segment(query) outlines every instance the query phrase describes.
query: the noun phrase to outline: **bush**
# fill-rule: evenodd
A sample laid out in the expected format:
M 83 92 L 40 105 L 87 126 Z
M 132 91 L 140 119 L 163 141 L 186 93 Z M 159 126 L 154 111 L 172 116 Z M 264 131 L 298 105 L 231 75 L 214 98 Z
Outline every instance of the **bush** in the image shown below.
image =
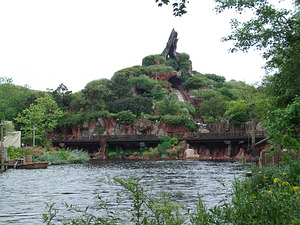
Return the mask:
M 122 111 L 118 113 L 117 114 L 117 118 L 119 121 L 121 123 L 133 125 L 134 123 L 135 116 L 131 111 L 127 110 L 128 111 Z
M 119 156 L 120 155 L 116 152 L 109 152 L 108 155 L 109 158 L 114 158 Z
M 170 142 L 171 138 L 171 137 L 165 135 L 160 137 L 160 142 L 162 143 L 166 142 Z
M 179 157 L 179 149 L 175 148 L 170 148 L 166 150 L 167 155 L 170 157 L 175 156 Z
M 188 90 L 189 89 L 198 89 L 202 87 L 206 87 L 212 82 L 209 82 L 206 78 L 202 77 L 191 77 L 185 81 L 182 85 L 184 89 Z
M 158 64 L 162 64 L 164 63 L 166 59 L 161 55 L 151 55 L 144 57 L 142 61 L 142 66 L 149 66 Z
M 180 115 L 166 115 L 164 116 L 160 119 L 168 125 L 173 125 L 184 126 L 189 130 L 192 132 L 196 132 L 198 128 L 196 122 L 184 116 Z
M 256 168 L 253 172 L 253 176 L 245 180 L 237 180 L 234 182 L 233 197 L 231 203 L 225 203 L 218 208 L 212 211 L 214 217 L 222 224 L 245 224 L 245 220 L 249 224 L 291 224 L 292 221 L 295 221 L 300 218 L 298 210 L 300 199 L 300 181 L 299 177 L 300 163 L 296 163 L 283 167 L 265 167 L 260 170 Z
M 158 148 L 152 148 L 150 147 L 148 151 L 143 152 L 143 156 L 152 158 L 159 157 L 160 155 Z
M 159 145 L 159 151 L 161 155 L 167 155 L 167 150 L 172 146 L 170 142 L 163 142 L 163 143 Z
M 170 66 L 173 67 L 174 70 L 178 71 L 180 69 L 179 62 L 178 64 L 177 60 L 170 58 L 166 60 L 165 64 L 166 66 Z
M 47 154 L 42 155 L 37 159 L 40 161 L 47 161 L 54 165 L 67 164 L 81 163 L 85 163 L 90 160 L 90 157 L 88 153 L 84 151 L 80 150 L 60 149 L 57 151 L 53 151 L 45 153 Z
M 146 68 L 148 73 L 152 74 L 154 73 L 163 72 L 165 73 L 169 72 L 173 72 L 174 70 L 174 68 L 173 67 L 160 64 L 161 65 L 153 65 L 149 66 Z

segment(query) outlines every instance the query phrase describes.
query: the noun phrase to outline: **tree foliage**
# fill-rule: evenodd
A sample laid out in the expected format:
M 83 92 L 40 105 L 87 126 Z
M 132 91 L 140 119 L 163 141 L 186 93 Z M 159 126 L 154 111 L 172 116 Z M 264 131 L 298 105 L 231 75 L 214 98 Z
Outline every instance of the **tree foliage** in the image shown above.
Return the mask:
M 110 81 L 106 79 L 101 79 L 99 80 L 95 80 L 88 83 L 82 91 L 82 93 L 84 97 L 89 108 L 89 111 L 99 111 L 105 109 L 105 103 L 109 96 L 109 89 Z
M 286 147 L 291 148 L 298 147 L 294 141 L 297 136 L 297 130 L 298 122 L 293 113 L 297 112 L 298 102 L 298 96 L 300 92 L 300 78 L 299 74 L 300 68 L 300 26 L 299 1 L 295 1 L 295 11 L 277 7 L 267 0 L 241 0 L 237 1 L 227 0 L 215 0 L 218 4 L 216 9 L 219 13 L 225 10 L 234 8 L 237 12 L 242 13 L 246 11 L 252 12 L 252 18 L 246 21 L 240 22 L 235 19 L 231 22 L 233 29 L 232 34 L 225 38 L 224 41 L 234 41 L 234 45 L 231 51 L 234 52 L 238 50 L 247 52 L 251 47 L 262 51 L 262 56 L 267 60 L 266 67 L 269 74 L 265 81 L 267 87 L 274 103 L 275 109 L 269 112 L 264 123 L 268 130 L 269 138 L 274 145 L 280 148 Z
M 67 86 L 62 83 L 53 91 L 54 90 L 50 90 L 53 98 L 60 108 L 61 109 L 64 111 L 66 111 L 67 110 L 69 106 L 71 101 L 72 101 L 72 91 L 69 91 L 67 87 Z
M 179 113 L 183 112 L 178 101 L 175 99 L 171 97 L 166 97 L 161 101 L 156 103 L 156 113 L 160 115 L 168 115 L 166 114 L 173 115 L 177 115 Z
M 117 113 L 123 111 L 129 111 L 138 117 L 143 113 L 150 114 L 152 111 L 153 101 L 152 103 L 152 98 L 139 95 L 139 96 L 132 98 L 128 98 L 130 97 L 118 99 L 111 103 L 110 107 L 109 107 L 111 112 Z
M 187 13 L 186 8 L 186 4 L 190 1 L 186 0 L 179 0 L 179 4 L 177 1 L 163 0 L 155 0 L 158 5 L 158 6 L 169 5 L 167 4 L 172 3 L 173 11 L 173 15 L 176 16 L 181 16 Z
M 262 51 L 262 55 L 267 61 L 266 68 L 271 75 L 264 81 L 271 86 L 270 91 L 276 98 L 276 103 L 279 107 L 283 107 L 291 103 L 300 90 L 298 83 L 300 80 L 298 72 L 300 67 L 299 59 L 300 53 L 300 23 L 298 10 L 293 11 L 283 8 L 278 8 L 267 0 L 247 0 L 235 1 L 227 0 L 225 1 L 217 0 L 218 5 L 216 9 L 219 13 L 227 9 L 235 8 L 237 12 L 241 13 L 247 10 L 251 10 L 253 16 L 249 21 L 240 22 L 235 19 L 232 21 L 233 33 L 222 40 L 227 41 L 233 41 L 235 45 L 231 49 L 232 53 L 239 50 L 247 52 L 251 47 Z
M 128 109 L 127 111 L 122 111 L 117 113 L 117 118 L 120 123 L 128 124 L 133 125 L 135 117 L 135 115 L 131 113 Z
M 284 108 L 279 108 L 274 110 L 269 113 L 265 120 L 264 124 L 269 133 L 269 137 L 272 144 L 280 149 L 285 148 L 294 150 L 300 152 L 300 97 L 298 97 L 290 104 Z
M 57 104 L 50 96 L 47 94 L 43 97 L 36 99 L 35 103 L 32 104 L 27 108 L 20 113 L 15 119 L 15 121 L 21 124 L 21 128 L 23 136 L 27 139 L 32 139 L 33 131 L 34 129 L 35 135 L 35 139 L 40 141 L 45 140 L 47 133 L 52 131 L 58 124 L 58 119 L 62 116 L 62 112 L 59 108 Z
M 205 100 L 200 104 L 199 111 L 200 115 L 206 116 L 209 117 L 211 116 L 212 117 L 216 120 L 223 116 L 226 110 L 227 104 L 227 102 L 219 96 L 216 96 L 209 99 L 210 100 Z
M 13 84 L 14 83 L 1 81 L 0 88 L 0 118 L 3 119 L 12 121 L 17 115 L 20 112 L 26 108 L 37 98 L 38 94 L 38 93 L 29 89 L 25 87 L 15 85 Z

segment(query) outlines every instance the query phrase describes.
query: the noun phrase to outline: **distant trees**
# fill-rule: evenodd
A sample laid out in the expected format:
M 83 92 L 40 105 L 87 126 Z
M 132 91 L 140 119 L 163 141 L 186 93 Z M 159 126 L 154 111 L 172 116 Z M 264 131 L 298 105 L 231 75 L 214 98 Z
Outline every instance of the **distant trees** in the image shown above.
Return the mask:
M 12 83 L 12 79 L 0 77 L 0 119 L 3 119 L 11 121 L 17 116 L 19 112 L 20 112 L 29 106 L 39 94 L 37 91 L 30 90 L 29 88 L 24 87 L 15 85 Z
M 72 101 L 72 91 L 69 91 L 67 87 L 67 86 L 62 83 L 53 91 L 52 89 L 49 90 L 52 95 L 53 98 L 60 108 L 61 109 L 64 111 L 68 109 L 69 106 L 71 101 Z

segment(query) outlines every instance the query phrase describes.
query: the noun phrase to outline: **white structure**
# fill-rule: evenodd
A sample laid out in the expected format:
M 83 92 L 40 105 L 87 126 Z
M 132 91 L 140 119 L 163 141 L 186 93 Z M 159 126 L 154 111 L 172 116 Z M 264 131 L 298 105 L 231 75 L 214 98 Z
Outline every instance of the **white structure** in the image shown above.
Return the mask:
M 15 131 L 11 132 L 7 132 L 7 134 L 4 138 L 4 143 L 3 141 L 4 148 L 6 148 L 10 146 L 15 147 L 21 147 L 21 131 Z

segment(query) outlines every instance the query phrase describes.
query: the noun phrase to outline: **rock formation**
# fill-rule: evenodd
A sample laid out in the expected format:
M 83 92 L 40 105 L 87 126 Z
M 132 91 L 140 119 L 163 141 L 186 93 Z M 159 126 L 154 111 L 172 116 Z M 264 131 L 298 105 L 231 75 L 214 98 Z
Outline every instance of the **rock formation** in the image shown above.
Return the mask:
M 178 34 L 173 28 L 172 30 L 169 38 L 165 49 L 164 48 L 163 56 L 166 58 L 170 58 L 177 59 L 176 55 L 176 51 L 177 47 L 178 37 L 177 39 Z

